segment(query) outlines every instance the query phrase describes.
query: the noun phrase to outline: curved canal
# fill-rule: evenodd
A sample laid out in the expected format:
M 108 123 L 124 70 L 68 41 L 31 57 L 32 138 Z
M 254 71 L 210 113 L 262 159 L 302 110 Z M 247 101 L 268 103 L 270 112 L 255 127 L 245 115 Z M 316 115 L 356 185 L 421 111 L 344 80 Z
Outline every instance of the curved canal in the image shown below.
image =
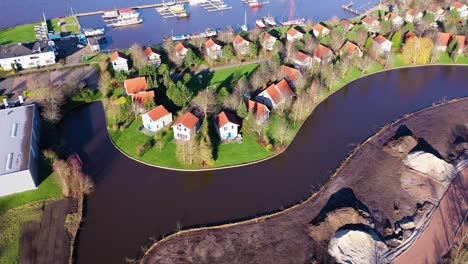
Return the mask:
M 305 199 L 324 183 L 355 146 L 376 132 L 383 126 L 404 115 L 429 106 L 442 100 L 468 96 L 468 86 L 466 82 L 468 67 L 432 66 L 397 70 L 376 74 L 353 82 L 331 96 L 316 108 L 315 112 L 306 122 L 290 146 L 282 155 L 258 164 L 231 169 L 205 172 L 179 172 L 149 167 L 127 158 L 113 147 L 107 133 L 103 110 L 100 103 L 94 103 L 71 114 L 62 125 L 62 132 L 67 144 L 77 151 L 86 164 L 85 171 L 94 178 L 96 187 L 89 198 L 86 219 L 78 244 L 77 263 L 125 263 L 125 258 L 134 258 L 140 254 L 142 245 L 150 245 L 149 237 L 157 239 L 180 226 L 196 226 L 240 220 L 272 212 Z

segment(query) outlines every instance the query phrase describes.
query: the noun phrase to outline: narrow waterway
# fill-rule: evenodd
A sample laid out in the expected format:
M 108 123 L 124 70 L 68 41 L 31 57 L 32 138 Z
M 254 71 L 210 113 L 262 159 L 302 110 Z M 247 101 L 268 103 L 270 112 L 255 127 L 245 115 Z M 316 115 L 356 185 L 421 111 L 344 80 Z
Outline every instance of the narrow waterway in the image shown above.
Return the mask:
M 468 96 L 468 86 L 466 82 L 467 67 L 434 66 L 390 71 L 370 76 L 352 83 L 339 91 L 319 105 L 313 115 L 308 119 L 291 145 L 285 153 L 268 161 L 239 168 L 206 172 L 177 172 L 149 167 L 130 160 L 113 147 L 107 134 L 103 110 L 100 103 L 94 103 L 75 112 L 66 118 L 62 131 L 67 143 L 84 159 L 86 172 L 92 176 L 96 183 L 96 189 L 89 198 L 86 222 L 81 232 L 78 246 L 77 263 L 125 263 L 125 257 L 133 258 L 139 254 L 141 245 L 149 245 L 148 237 L 158 238 L 176 229 L 178 225 L 189 226 L 215 224 L 253 217 L 277 210 L 306 198 L 324 183 L 355 146 L 376 132 L 383 126 L 404 115 L 427 107 L 443 100 Z

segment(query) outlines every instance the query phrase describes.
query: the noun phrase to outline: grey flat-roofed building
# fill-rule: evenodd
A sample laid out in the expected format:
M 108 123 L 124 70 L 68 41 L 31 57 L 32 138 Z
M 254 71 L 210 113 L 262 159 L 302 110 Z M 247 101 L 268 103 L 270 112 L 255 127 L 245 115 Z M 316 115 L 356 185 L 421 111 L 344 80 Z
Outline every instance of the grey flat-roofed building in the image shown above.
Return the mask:
M 39 162 L 40 154 L 38 145 L 39 137 L 40 121 L 36 107 L 33 103 L 32 105 L 28 105 L 0 110 L 0 196 L 2 196 L 37 188 L 36 184 L 39 176 Z

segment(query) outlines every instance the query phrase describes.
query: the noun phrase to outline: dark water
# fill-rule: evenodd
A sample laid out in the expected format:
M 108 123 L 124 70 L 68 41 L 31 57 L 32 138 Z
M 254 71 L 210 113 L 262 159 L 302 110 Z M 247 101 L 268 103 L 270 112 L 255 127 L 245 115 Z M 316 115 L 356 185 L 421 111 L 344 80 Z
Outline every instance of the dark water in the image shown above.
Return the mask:
M 229 10 L 220 12 L 208 12 L 198 5 L 194 4 L 186 4 L 192 15 L 187 19 L 178 19 L 174 18 L 164 19 L 152 8 L 140 10 L 144 23 L 133 27 L 114 29 L 108 28 L 107 35 L 110 43 L 102 49 L 126 48 L 135 42 L 143 45 L 160 43 L 164 36 L 170 36 L 172 31 L 175 35 L 205 31 L 206 28 L 216 28 L 225 29 L 228 25 L 237 30 L 244 22 L 244 11 L 247 10 L 247 17 L 249 28 L 253 28 L 256 20 L 267 15 L 273 15 L 278 21 L 287 20 L 289 11 L 289 0 L 272 0 L 261 8 L 251 9 L 239 0 L 225 0 L 225 3 L 233 7 Z M 163 0 L 107 0 L 103 1 L 89 0 L 0 0 L 0 28 L 30 22 L 41 21 L 43 11 L 48 19 L 59 16 L 71 15 L 71 8 L 76 13 L 103 10 L 156 3 L 161 3 Z M 315 21 L 322 21 L 334 16 L 345 18 L 353 15 L 343 10 L 341 5 L 349 0 L 294 0 L 293 16 L 298 17 L 311 18 Z M 83 28 L 106 27 L 106 25 L 100 16 L 80 17 L 80 22 Z M 364 8 L 378 0 L 354 0 L 355 6 Z
M 103 111 L 100 103 L 95 103 L 74 113 L 65 120 L 63 133 L 72 148 L 79 153 L 86 165 L 85 169 L 96 181 L 96 189 L 88 199 L 88 213 L 78 246 L 78 263 L 124 263 L 124 257 L 134 258 L 140 251 L 140 246 L 148 244 L 148 237 L 157 238 L 176 229 L 178 223 L 184 226 L 211 224 L 257 216 L 282 208 L 306 198 L 324 182 L 346 157 L 353 148 L 387 124 L 406 114 L 422 109 L 442 100 L 468 96 L 468 86 L 466 82 L 468 67 L 444 67 L 434 66 L 430 67 L 397 70 L 381 73 L 356 81 L 336 93 L 319 105 L 314 113 L 307 121 L 290 147 L 284 154 L 265 162 L 240 168 L 207 172 L 183 173 L 148 167 L 128 159 L 113 147 L 107 135 Z

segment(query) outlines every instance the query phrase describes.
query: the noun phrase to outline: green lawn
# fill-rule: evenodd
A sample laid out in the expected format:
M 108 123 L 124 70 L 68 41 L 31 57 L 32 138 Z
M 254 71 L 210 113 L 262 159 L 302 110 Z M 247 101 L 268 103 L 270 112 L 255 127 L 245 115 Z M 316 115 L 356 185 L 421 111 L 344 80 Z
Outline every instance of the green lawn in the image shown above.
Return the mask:
M 172 130 L 168 130 L 166 134 L 162 139 L 164 146 L 161 150 L 155 145 L 141 157 L 137 156 L 136 146 L 142 144 L 152 138 L 142 133 L 138 130 L 142 124 L 141 117 L 137 120 L 131 123 L 129 127 L 122 132 L 109 130 L 112 138 L 119 148 L 129 155 L 143 161 L 153 164 L 167 167 L 178 168 L 197 168 L 197 165 L 186 165 L 179 162 L 176 158 L 176 145 L 173 141 L 173 134 Z M 217 158 L 215 161 L 214 167 L 224 166 L 244 163 L 264 158 L 272 154 L 256 142 L 256 137 L 243 132 L 244 140 L 242 144 L 237 143 L 221 144 L 217 150 Z
M 36 204 L 24 206 L 0 215 L 0 263 L 19 263 L 20 231 L 22 223 L 29 221 L 40 221 L 41 215 L 40 209 L 42 205 L 40 203 L 36 203 Z
M 226 87 L 228 88 L 232 86 L 231 83 L 236 81 L 243 76 L 247 77 L 260 65 L 256 64 L 248 64 L 250 65 L 245 65 L 233 67 L 226 69 L 219 70 L 212 72 L 202 74 L 203 78 L 201 84 L 199 84 L 198 79 L 198 75 L 193 76 L 189 82 L 187 86 L 193 90 L 200 90 L 205 88 L 208 86 Z
M 445 64 L 453 64 L 455 63 L 452 58 L 451 58 L 447 52 L 443 52 L 440 57 L 438 61 L 438 63 Z M 456 64 L 468 64 L 468 57 L 466 56 L 459 56 L 457 60 Z
M 39 24 L 40 26 L 41 22 L 37 22 L 37 23 L 26 24 L 8 28 L 0 29 L 0 45 L 10 44 L 17 43 L 34 41 L 36 39 L 35 37 L 34 26 Z

